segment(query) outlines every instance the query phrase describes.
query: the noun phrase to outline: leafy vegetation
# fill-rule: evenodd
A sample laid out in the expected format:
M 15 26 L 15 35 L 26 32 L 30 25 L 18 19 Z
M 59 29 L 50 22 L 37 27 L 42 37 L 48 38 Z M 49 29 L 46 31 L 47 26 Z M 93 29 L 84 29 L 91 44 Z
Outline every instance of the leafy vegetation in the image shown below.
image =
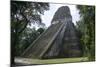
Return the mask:
M 43 26 L 46 24 L 42 23 L 41 15 L 45 14 L 44 13 L 44 11 L 49 10 L 49 5 L 48 3 L 44 3 L 38 2 L 39 3 L 35 2 L 31 2 L 17 1 L 11 1 L 11 53 L 12 59 L 11 57 L 12 62 L 11 62 L 13 65 L 13 61 L 15 56 L 20 54 L 20 50 L 18 49 L 20 49 L 22 45 L 17 45 L 20 43 L 28 44 L 32 43 L 32 42 L 36 37 L 40 35 L 41 34 L 35 35 L 40 32 L 38 32 L 34 29 L 32 29 L 28 28 L 29 24 L 31 26 L 32 24 L 37 23 L 39 25 Z M 23 48 L 24 51 L 24 47 L 25 48 L 29 45 L 25 45 Z M 41 33 L 44 31 L 42 30 L 43 31 L 39 33 Z M 32 38 L 32 36 L 33 36 L 35 37 Z M 29 39 L 30 36 L 31 38 Z M 28 33 L 29 32 L 31 33 Z
M 83 52 L 84 50 L 84 56 L 88 56 L 89 60 L 92 61 L 90 60 L 95 60 L 95 6 L 88 6 L 82 5 L 84 6 L 78 5 L 77 8 L 79 9 L 80 17 L 81 17 L 80 21 L 77 22 L 77 26 L 78 30 L 82 33 L 81 41 L 84 47 Z
M 19 38 L 19 40 L 18 45 L 17 43 L 15 50 L 16 48 L 15 52 L 16 54 L 14 55 L 19 56 L 25 51 L 26 48 L 32 44 L 34 40 L 37 40 L 35 39 L 39 36 L 41 36 L 39 35 L 43 33 L 45 29 L 44 28 L 40 28 L 36 30 L 35 28 L 26 28 L 21 34 Z
M 20 65 L 24 65 L 25 64 L 26 65 L 31 64 L 35 65 L 34 64 L 38 65 L 36 64 L 52 64 L 65 63 L 69 63 L 80 62 L 84 62 L 88 61 L 88 58 L 86 57 L 81 57 L 77 58 L 63 58 L 49 59 L 43 59 L 45 60 L 41 59 L 37 59 L 23 58 L 17 58 L 15 59 L 16 63 L 21 63 L 20 64 Z M 20 60 L 21 60 L 21 61 L 20 62 Z M 16 65 L 17 65 L 18 64 L 16 64 Z

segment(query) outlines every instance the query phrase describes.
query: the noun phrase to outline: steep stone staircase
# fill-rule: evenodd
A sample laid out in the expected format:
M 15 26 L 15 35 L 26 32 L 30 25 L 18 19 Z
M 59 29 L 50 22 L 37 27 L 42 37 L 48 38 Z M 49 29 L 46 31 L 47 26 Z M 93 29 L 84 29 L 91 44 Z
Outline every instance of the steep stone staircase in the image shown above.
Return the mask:
M 42 34 L 40 34 L 42 35 L 38 37 L 31 45 L 31 46 L 27 48 L 25 52 L 21 55 L 24 57 L 31 57 L 35 58 L 33 57 L 37 58 L 35 57 L 41 58 L 41 57 L 49 47 L 51 44 L 49 43 L 53 43 L 52 42 L 55 37 L 56 39 L 57 33 L 59 30 L 59 28 L 60 30 L 63 26 L 62 27 L 63 23 L 56 23 L 58 24 L 53 24 Z

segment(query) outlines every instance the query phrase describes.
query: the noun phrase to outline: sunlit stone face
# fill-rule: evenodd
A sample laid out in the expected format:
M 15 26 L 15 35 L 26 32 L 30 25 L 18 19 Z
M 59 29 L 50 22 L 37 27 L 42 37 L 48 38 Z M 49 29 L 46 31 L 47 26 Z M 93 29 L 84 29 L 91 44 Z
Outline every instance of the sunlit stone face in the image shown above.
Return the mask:
M 59 23 L 59 21 L 54 21 L 50 24 L 55 24 Z

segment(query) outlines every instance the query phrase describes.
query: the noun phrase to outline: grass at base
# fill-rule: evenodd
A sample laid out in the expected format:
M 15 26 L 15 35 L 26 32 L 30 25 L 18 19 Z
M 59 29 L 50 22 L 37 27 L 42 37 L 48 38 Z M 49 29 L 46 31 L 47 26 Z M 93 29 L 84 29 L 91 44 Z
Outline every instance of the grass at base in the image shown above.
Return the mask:
M 78 58 L 66 58 L 52 59 L 42 59 L 44 60 L 40 59 L 36 59 L 22 58 L 15 58 L 15 63 L 26 64 L 26 65 L 29 64 L 53 64 L 64 63 L 68 63 L 79 62 L 83 62 L 88 61 L 88 58 L 86 57 L 80 57 Z

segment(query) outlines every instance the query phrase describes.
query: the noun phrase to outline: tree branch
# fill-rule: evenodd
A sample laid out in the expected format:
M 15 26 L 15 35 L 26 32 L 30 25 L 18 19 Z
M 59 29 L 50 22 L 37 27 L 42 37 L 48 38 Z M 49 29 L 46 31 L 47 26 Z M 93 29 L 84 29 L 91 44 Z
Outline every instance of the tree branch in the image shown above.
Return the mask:
M 26 23 L 22 29 L 18 32 L 20 35 L 21 31 L 22 33 L 23 31 L 26 27 L 29 21 L 23 13 L 21 13 L 22 15 L 25 19 Z

